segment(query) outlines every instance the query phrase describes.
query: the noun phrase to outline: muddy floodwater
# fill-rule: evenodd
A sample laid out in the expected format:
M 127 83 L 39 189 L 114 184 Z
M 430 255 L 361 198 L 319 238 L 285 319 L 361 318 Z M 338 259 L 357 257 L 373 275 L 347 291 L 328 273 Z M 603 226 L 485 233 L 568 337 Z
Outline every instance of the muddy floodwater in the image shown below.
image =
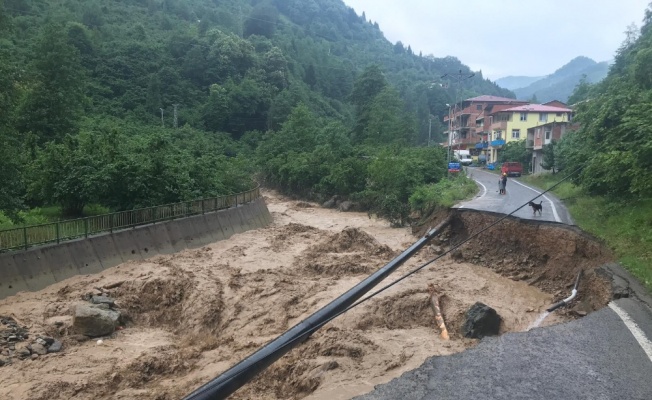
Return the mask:
M 0 368 L 0 399 L 179 399 L 239 361 L 365 278 L 412 244 L 417 238 L 410 228 L 391 228 L 387 222 L 356 212 L 343 213 L 267 192 L 265 198 L 275 223 L 266 228 L 246 232 L 204 247 L 141 261 L 128 262 L 98 274 L 72 278 L 35 293 L 22 293 L 0 301 L 0 316 L 12 317 L 29 331 L 29 336 L 47 335 L 63 342 L 63 351 L 22 360 L 11 356 L 8 346 L 0 357 L 10 362 Z M 565 284 L 572 282 L 574 257 L 588 259 L 581 244 L 568 244 L 568 270 L 557 271 L 547 264 L 561 250 L 522 250 L 512 238 L 492 236 L 441 260 L 330 323 L 232 396 L 237 399 L 347 399 L 364 393 L 420 365 L 427 357 L 457 353 L 477 344 L 477 340 L 463 338 L 460 333 L 465 311 L 478 300 L 494 308 L 503 319 L 502 332 L 526 331 L 548 305 L 566 295 Z M 125 281 L 108 292 L 128 319 L 123 329 L 98 343 L 75 335 L 71 328 L 71 307 L 98 288 Z M 463 217 L 473 219 L 465 229 L 463 218 L 442 238 L 431 243 L 386 280 L 386 284 L 432 258 L 473 229 L 467 227 L 484 224 L 481 217 Z M 442 296 L 442 313 L 451 336 L 450 341 L 440 338 L 428 294 L 428 284 L 433 284 Z M 563 322 L 573 317 L 568 313 L 553 313 L 543 321 L 542 326 Z M 28 339 L 13 345 L 12 353 L 32 342 Z M 589 302 L 596 309 L 603 300 L 595 296 Z

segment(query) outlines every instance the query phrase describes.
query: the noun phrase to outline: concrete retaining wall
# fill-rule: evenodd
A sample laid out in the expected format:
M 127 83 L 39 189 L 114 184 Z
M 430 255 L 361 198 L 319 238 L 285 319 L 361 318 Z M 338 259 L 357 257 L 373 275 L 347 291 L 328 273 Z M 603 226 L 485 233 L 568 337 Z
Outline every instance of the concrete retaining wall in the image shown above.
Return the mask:
M 263 199 L 259 198 L 253 202 L 221 211 L 153 224 L 76 240 L 19 251 L 0 254 L 0 300 L 21 291 L 36 291 L 58 282 L 76 275 L 93 274 L 120 264 L 128 260 L 144 259 L 159 254 L 169 254 L 189 248 L 200 247 L 213 242 L 226 239 L 237 233 L 266 226 L 273 220 Z

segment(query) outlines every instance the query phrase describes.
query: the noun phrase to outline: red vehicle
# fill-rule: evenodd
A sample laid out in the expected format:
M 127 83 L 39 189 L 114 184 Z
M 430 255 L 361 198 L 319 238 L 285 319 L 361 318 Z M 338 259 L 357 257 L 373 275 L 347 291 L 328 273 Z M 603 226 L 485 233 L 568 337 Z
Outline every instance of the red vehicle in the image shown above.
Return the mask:
M 521 176 L 523 171 L 523 167 L 521 163 L 519 162 L 506 162 L 502 164 L 501 171 L 502 174 L 506 174 L 509 176 L 516 176 L 520 177 Z

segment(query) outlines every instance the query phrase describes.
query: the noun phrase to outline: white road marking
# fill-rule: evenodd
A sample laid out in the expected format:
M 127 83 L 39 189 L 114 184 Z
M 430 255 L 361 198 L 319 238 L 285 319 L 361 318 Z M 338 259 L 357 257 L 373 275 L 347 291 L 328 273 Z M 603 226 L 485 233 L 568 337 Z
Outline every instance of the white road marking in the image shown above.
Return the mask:
M 474 178 L 475 182 L 476 182 L 482 186 L 483 190 L 483 194 L 477 198 L 479 199 L 483 197 L 487 194 L 487 190 L 486 186 L 479 181 L 475 179 Z
M 558 214 L 555 206 L 551 199 L 549 198 L 545 195 L 541 196 L 550 203 L 553 212 L 553 216 L 554 216 L 556 222 L 562 222 Z M 543 193 L 531 187 L 530 187 L 515 180 L 512 180 L 512 182 L 516 183 L 539 194 Z
M 629 330 L 642 348 L 652 363 L 652 342 L 646 337 L 644 333 L 626 312 L 626 311 L 619 307 L 614 302 L 610 302 L 608 306 L 618 315 Z

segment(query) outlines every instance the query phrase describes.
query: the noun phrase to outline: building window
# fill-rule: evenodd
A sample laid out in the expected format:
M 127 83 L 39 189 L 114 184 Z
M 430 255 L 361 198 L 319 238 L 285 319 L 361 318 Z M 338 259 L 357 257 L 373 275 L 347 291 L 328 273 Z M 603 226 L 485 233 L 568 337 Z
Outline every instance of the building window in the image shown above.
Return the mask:
M 548 117 L 547 113 L 540 113 L 539 120 L 541 122 L 547 122 Z
M 520 121 L 527 121 L 527 113 L 520 113 Z
M 551 136 L 551 131 L 547 130 L 546 132 L 545 130 L 545 139 L 546 141 L 550 140 Z
M 557 118 L 558 117 L 561 117 L 562 115 L 562 113 L 560 112 L 558 113 L 556 113 Z
M 476 105 L 476 110 L 478 111 L 482 111 L 482 105 Z
M 520 139 L 520 129 L 513 129 L 512 132 L 512 139 Z

